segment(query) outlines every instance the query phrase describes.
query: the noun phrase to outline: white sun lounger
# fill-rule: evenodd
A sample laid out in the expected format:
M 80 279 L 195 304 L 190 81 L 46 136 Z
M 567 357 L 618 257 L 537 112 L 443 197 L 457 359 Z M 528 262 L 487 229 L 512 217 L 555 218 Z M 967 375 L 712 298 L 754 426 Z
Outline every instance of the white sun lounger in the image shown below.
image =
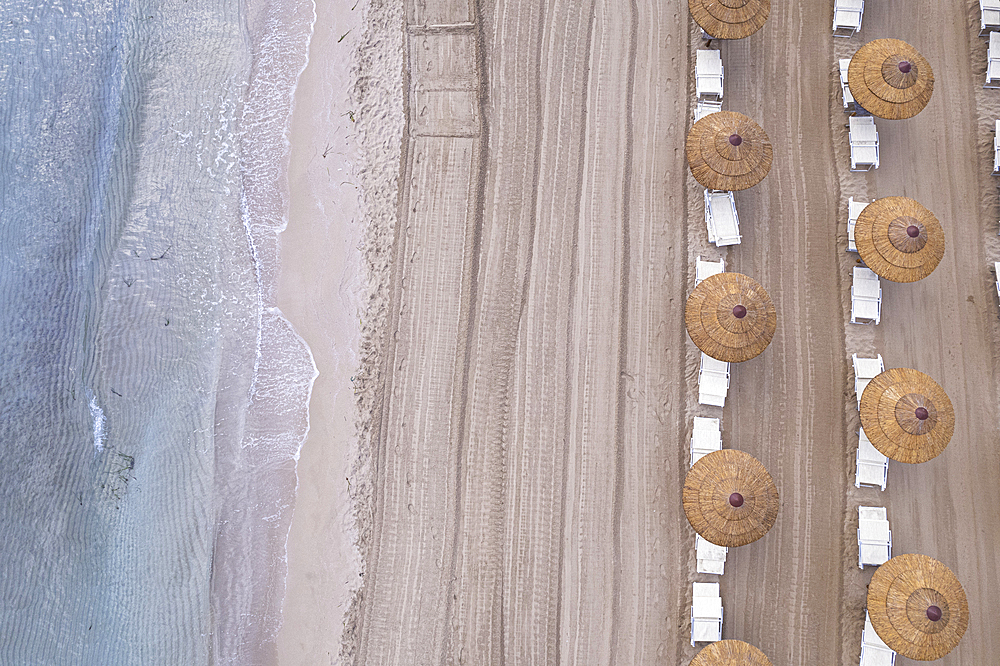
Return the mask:
M 728 551 L 727 547 L 715 545 L 698 535 L 696 537 L 696 558 L 697 562 L 696 569 L 698 573 L 719 575 L 723 575 Z
M 873 378 L 885 370 L 883 359 L 879 353 L 876 358 L 860 358 L 856 353 L 852 355 L 855 378 L 855 389 L 859 410 L 862 396 L 864 389 Z
M 862 644 L 860 662 L 860 666 L 894 666 L 896 653 L 884 643 L 875 631 L 870 621 L 867 609 L 866 614 L 865 623 L 862 636 Z
M 699 49 L 696 53 L 696 98 L 721 101 L 723 97 L 724 70 L 720 51 L 712 49 Z
M 691 645 L 694 646 L 696 642 L 715 642 L 722 639 L 723 608 L 718 583 L 702 583 L 694 582 L 693 587 L 693 601 L 691 611 Z
M 698 100 L 694 112 L 694 121 L 696 122 L 705 116 L 722 110 L 722 101 L 702 100 Z
M 720 421 L 718 418 L 694 417 L 694 422 L 691 441 L 690 456 L 690 466 L 694 465 L 698 460 L 709 453 L 720 450 L 722 447 Z
M 868 171 L 879 166 L 879 139 L 873 116 L 850 116 L 849 121 L 849 136 L 851 151 L 851 171 Z
M 696 260 L 696 286 L 705 279 L 713 275 L 721 273 L 725 271 L 725 262 L 723 257 L 717 262 L 702 260 L 699 255 Z
M 739 230 L 739 221 L 733 193 L 727 191 L 705 190 L 705 214 L 709 240 L 718 247 L 741 244 L 741 236 Z
M 856 32 L 861 29 L 864 6 L 864 0 L 835 0 L 834 7 L 833 36 L 838 37 L 853 37 Z
M 887 480 L 888 458 L 876 449 L 871 443 L 862 428 L 859 432 L 859 444 L 856 456 L 856 475 L 855 486 L 859 489 L 862 485 L 869 486 L 877 486 L 884 492 Z
M 989 32 L 989 45 L 987 55 L 987 62 L 986 81 L 983 88 L 1000 88 L 1000 32 Z
M 723 407 L 727 396 L 730 380 L 730 366 L 728 362 L 720 361 L 702 353 L 699 375 L 699 403 L 702 404 Z
M 995 124 L 993 145 L 994 149 L 994 158 L 993 175 L 1000 175 L 1000 118 L 994 122 Z
M 860 568 L 867 566 L 880 566 L 891 558 L 891 533 L 885 507 L 873 507 L 859 506 L 859 523 L 858 534 L 859 556 L 858 563 Z
M 882 292 L 878 276 L 868 268 L 862 267 L 853 267 L 853 284 L 851 290 L 851 323 L 862 324 L 873 323 L 879 325 L 882 296 Z
M 981 29 L 979 35 L 980 37 L 985 36 L 990 32 L 1000 30 L 1000 0 L 979 0 L 981 15 Z
M 844 112 L 853 112 L 855 109 L 855 101 L 849 88 L 848 77 L 848 70 L 851 59 L 839 59 L 839 64 L 840 80 L 843 98 Z
M 861 213 L 867 206 L 868 202 L 856 201 L 851 196 L 849 199 L 848 232 L 848 251 L 857 252 L 855 237 L 855 228 L 857 220 Z

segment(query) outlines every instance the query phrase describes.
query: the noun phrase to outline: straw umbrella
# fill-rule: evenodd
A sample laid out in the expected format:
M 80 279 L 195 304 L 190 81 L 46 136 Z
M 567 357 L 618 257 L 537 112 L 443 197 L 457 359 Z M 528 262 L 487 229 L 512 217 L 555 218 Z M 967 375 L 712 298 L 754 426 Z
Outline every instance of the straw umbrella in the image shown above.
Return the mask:
M 863 391 L 860 406 L 861 423 L 865 433 L 875 448 L 893 460 L 908 463 L 925 462 L 940 454 L 947 446 L 954 432 L 955 416 L 951 402 L 944 390 L 927 374 L 908 368 L 893 368 L 885 371 L 873 378 Z
M 724 449 L 705 455 L 690 469 L 686 477 L 682 493 L 683 507 L 689 522 L 698 534 L 713 544 L 729 547 L 743 546 L 760 538 L 775 524 L 779 503 L 778 491 L 770 476 L 762 464 L 751 455 L 738 450 Z
M 720 111 L 707 115 L 693 125 L 686 139 L 686 155 L 693 175 L 700 184 L 708 189 L 733 191 L 746 189 L 757 184 L 768 174 L 773 158 L 773 150 L 766 133 L 758 124 L 745 115 L 729 111 Z
M 766 22 L 770 9 L 770 0 L 689 0 L 689 12 L 701 28 L 713 38 L 726 39 L 741 39 L 758 31 Z
M 969 613 L 966 595 L 960 582 L 947 566 L 929 556 L 914 554 L 904 554 L 892 558 L 876 570 L 868 587 L 867 606 L 873 628 L 886 645 L 907 658 L 926 661 L 939 659 L 951 651 L 960 641 L 968 625 Z
M 928 104 L 933 91 L 934 77 L 930 65 L 917 50 L 905 42 L 894 39 L 878 39 L 863 45 L 852 58 L 848 70 L 849 88 L 857 104 L 879 118 L 894 120 L 910 118 L 920 112 Z
M 700 651 L 690 663 L 690 666 L 772 666 L 771 662 L 763 652 L 751 644 L 737 640 L 723 640 L 711 644 Z
M 766 290 L 754 279 L 742 274 L 731 272 L 725 272 L 711 276 L 700 283 L 688 297 L 685 310 L 685 324 L 690 337 L 700 350 L 717 360 L 731 362 L 741 362 L 756 357 L 769 345 L 776 329 L 776 310 Z
M 904 197 L 886 197 L 868 204 L 859 216 L 855 228 L 855 237 L 858 253 L 867 266 L 881 277 L 897 282 L 913 282 L 928 276 L 943 258 L 945 245 L 944 233 L 941 225 L 931 211 L 912 199 Z

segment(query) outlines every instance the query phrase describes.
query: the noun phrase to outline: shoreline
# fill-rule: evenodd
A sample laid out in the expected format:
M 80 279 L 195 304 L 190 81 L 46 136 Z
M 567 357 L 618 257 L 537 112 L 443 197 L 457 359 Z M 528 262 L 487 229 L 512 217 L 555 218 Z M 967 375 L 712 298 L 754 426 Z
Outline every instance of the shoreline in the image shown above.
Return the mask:
M 358 156 L 351 104 L 352 64 L 366 5 L 349 0 L 336 0 L 332 3 L 314 3 L 316 15 L 308 52 L 308 61 L 295 90 L 289 137 L 290 144 L 288 224 L 279 237 L 279 267 L 275 303 L 311 348 L 319 374 L 313 388 L 309 409 L 310 431 L 298 457 L 295 507 L 286 543 L 287 574 L 281 626 L 277 638 L 277 661 L 283 664 L 314 664 L 334 660 L 339 652 L 344 619 L 361 568 L 346 480 L 356 455 L 356 400 L 350 385 L 359 362 L 361 296 L 363 282 L 359 196 L 354 171 Z

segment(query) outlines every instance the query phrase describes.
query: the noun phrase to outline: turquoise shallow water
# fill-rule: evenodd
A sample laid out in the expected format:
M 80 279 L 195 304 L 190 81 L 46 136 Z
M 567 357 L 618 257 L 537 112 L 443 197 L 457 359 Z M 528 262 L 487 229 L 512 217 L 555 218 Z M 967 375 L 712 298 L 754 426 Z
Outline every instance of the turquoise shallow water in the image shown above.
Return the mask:
M 295 483 L 295 458 L 308 425 L 306 406 L 315 371 L 308 349 L 269 302 L 268 264 L 274 262 L 284 203 L 280 169 L 291 91 L 304 60 L 312 4 L 247 4 L 238 0 L 59 1 L 9 0 L 0 6 L 0 511 L 0 664 L 155 664 L 266 663 L 278 621 L 284 574 L 284 545 Z M 291 56 L 279 65 L 268 53 L 276 48 Z

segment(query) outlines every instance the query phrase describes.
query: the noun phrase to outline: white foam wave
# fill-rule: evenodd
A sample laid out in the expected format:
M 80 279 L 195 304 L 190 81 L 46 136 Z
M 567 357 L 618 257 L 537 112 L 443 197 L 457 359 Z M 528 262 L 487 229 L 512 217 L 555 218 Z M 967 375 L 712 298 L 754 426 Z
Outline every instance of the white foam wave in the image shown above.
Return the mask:
M 89 408 L 93 423 L 93 444 L 95 451 L 95 456 L 103 452 L 106 438 L 106 418 L 103 410 L 99 405 L 95 395 L 91 389 L 87 388 L 86 393 L 89 400 Z
M 300 450 L 309 432 L 309 416 L 308 407 L 314 383 L 319 374 L 311 349 L 277 307 L 267 307 L 261 322 L 262 336 L 260 363 L 256 369 L 257 376 L 250 410 L 247 417 L 248 426 L 242 442 L 242 448 L 263 448 L 261 457 L 271 461 L 288 457 L 298 461 Z
M 277 235 L 286 228 L 289 201 L 287 173 L 290 146 L 288 136 L 295 87 L 305 66 L 315 19 L 314 0 L 249 0 L 247 7 L 253 65 L 238 129 L 242 150 L 239 164 L 242 226 L 252 265 L 252 289 L 256 303 L 252 306 L 253 366 L 247 389 L 243 428 L 232 464 L 234 478 L 250 479 L 223 489 L 223 519 L 215 546 L 216 569 L 214 662 L 239 664 L 268 662 L 281 622 L 281 607 L 285 590 L 287 539 L 297 483 L 297 461 L 309 430 L 309 401 L 318 372 L 310 348 L 274 304 L 279 261 Z
M 256 297 L 257 301 L 255 315 L 257 320 L 256 325 L 255 356 L 251 380 L 247 395 L 248 403 L 251 402 L 256 388 L 262 356 L 262 334 L 263 330 L 262 321 L 265 306 L 263 298 L 265 292 L 261 267 L 261 259 L 257 244 L 257 238 L 253 231 L 251 220 L 251 206 L 248 201 L 246 192 L 244 189 L 241 193 L 241 217 L 251 258 L 256 285 Z

